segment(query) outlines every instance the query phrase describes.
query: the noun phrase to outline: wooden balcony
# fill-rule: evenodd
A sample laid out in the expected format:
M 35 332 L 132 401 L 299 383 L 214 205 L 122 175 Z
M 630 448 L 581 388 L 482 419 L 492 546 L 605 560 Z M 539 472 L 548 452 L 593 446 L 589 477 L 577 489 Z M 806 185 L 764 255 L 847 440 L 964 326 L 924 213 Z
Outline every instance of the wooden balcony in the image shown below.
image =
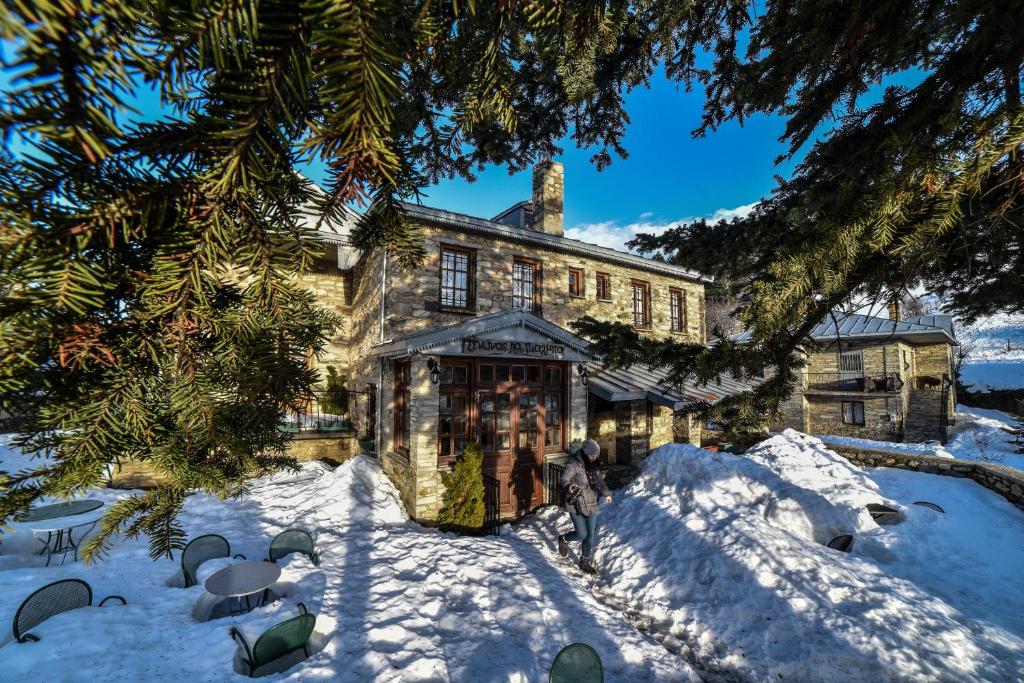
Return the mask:
M 850 373 L 807 373 L 804 380 L 804 393 L 857 394 L 897 394 L 905 384 L 898 373 L 881 373 L 859 376 L 850 376 Z

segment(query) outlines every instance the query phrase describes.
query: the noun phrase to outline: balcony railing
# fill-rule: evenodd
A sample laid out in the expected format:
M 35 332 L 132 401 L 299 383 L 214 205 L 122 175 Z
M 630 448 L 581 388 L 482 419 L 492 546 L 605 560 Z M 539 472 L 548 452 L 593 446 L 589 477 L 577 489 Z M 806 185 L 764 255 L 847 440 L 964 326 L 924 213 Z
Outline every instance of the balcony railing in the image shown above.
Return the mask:
M 881 392 L 898 392 L 903 386 L 903 381 L 898 373 L 881 373 L 856 377 L 850 377 L 848 373 L 807 373 L 805 380 L 805 389 L 809 390 L 862 393 Z
M 357 431 L 361 434 L 366 433 L 373 423 L 372 409 L 367 392 L 348 390 L 331 392 L 322 391 L 314 393 L 311 399 L 287 413 L 281 425 L 282 432 L 346 432 Z

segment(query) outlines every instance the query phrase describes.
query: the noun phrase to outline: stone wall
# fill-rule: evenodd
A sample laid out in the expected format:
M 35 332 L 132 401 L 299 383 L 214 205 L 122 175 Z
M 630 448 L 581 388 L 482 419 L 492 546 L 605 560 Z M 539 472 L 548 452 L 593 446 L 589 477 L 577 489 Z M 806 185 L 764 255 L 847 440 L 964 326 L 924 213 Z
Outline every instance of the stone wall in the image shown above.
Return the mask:
M 673 441 L 676 443 L 686 443 L 694 445 L 698 447 L 702 445 L 702 427 L 700 422 L 692 415 L 681 413 L 677 413 L 673 415 Z
M 329 365 L 336 367 L 341 374 L 349 375 L 350 371 L 350 335 L 352 323 L 352 306 L 347 303 L 350 294 L 347 290 L 350 282 L 345 273 L 337 269 L 336 265 L 321 261 L 316 263 L 313 271 L 302 276 L 300 282 L 315 295 L 318 304 L 341 316 L 343 322 L 327 342 L 322 358 L 313 360 L 316 365 L 323 368 Z
M 833 397 L 827 398 L 807 397 L 807 412 L 808 432 L 814 434 L 824 434 L 891 441 L 899 438 L 899 420 L 903 412 L 900 397 L 870 398 L 863 394 L 852 394 L 848 397 Z M 864 402 L 864 425 L 845 424 L 843 420 L 842 405 L 845 400 Z M 890 421 L 890 414 L 897 415 L 897 422 Z
M 916 390 L 917 376 L 951 373 L 951 346 L 947 344 L 912 345 L 900 340 L 881 342 L 850 342 L 845 340 L 840 343 L 820 344 L 808 351 L 806 368 L 802 372 L 806 383 L 826 381 L 829 375 L 837 375 L 839 368 L 838 351 L 859 350 L 863 352 L 865 374 L 899 373 L 903 382 L 901 389 L 881 396 L 872 392 L 848 392 L 830 391 L 800 386 L 782 407 L 780 417 L 772 424 L 775 429 L 788 427 L 811 433 L 840 435 L 882 440 L 897 440 L 902 432 L 905 441 L 937 440 L 940 436 L 938 425 L 942 405 L 931 396 L 923 395 Z M 865 421 L 864 426 L 844 424 L 842 420 L 842 401 L 859 401 L 864 403 Z M 955 409 L 955 397 L 951 391 L 947 408 L 951 416 Z M 895 423 L 889 419 L 890 414 L 895 416 Z M 815 377 L 822 372 L 826 377 Z
M 303 462 L 314 460 L 321 460 L 336 465 L 342 464 L 360 452 L 354 433 L 331 434 L 313 432 L 296 434 L 289 445 L 288 454 Z
M 828 448 L 841 455 L 855 464 L 867 467 L 890 467 L 943 475 L 972 479 L 983 486 L 1000 494 L 1016 506 L 1024 508 L 1024 472 L 1003 465 L 947 458 L 833 445 L 829 444 Z
M 512 274 L 514 258 L 521 257 L 541 261 L 541 296 L 542 318 L 568 329 L 570 322 L 588 314 L 602 320 L 632 323 L 631 280 L 636 279 L 651 283 L 652 336 L 668 336 L 670 332 L 669 287 L 684 291 L 686 302 L 686 332 L 675 334 L 680 340 L 704 342 L 704 288 L 702 283 L 645 271 L 641 269 L 553 251 L 544 251 L 537 246 L 512 243 L 477 235 L 467 235 L 430 226 L 422 226 L 427 261 L 413 272 L 392 269 L 390 273 L 386 327 L 387 337 L 397 337 L 464 321 L 468 316 L 512 309 Z M 476 309 L 467 313 L 439 311 L 440 250 L 443 243 L 473 249 L 476 254 Z M 585 272 L 583 297 L 569 296 L 568 291 L 568 268 L 581 268 Z M 610 274 L 611 280 L 610 302 L 596 299 L 596 276 L 598 272 Z
M 659 405 L 652 405 L 652 411 L 650 445 L 651 450 L 661 446 L 675 441 L 674 428 L 673 412 L 670 408 Z
M 347 433 L 301 433 L 293 436 L 288 448 L 287 454 L 292 456 L 301 462 L 319 460 L 338 465 L 354 457 L 360 450 L 353 434 Z M 156 470 L 150 463 L 128 459 L 121 462 L 120 468 L 115 468 L 107 484 L 112 488 L 135 489 L 152 488 L 167 481 L 166 476 Z
M 605 462 L 613 464 L 616 462 L 616 418 L 613 406 L 609 402 L 600 401 L 591 395 L 588 408 L 588 430 L 587 437 L 597 441 L 601 448 Z
M 129 489 L 144 489 L 153 488 L 167 481 L 166 476 L 159 472 L 147 462 L 142 462 L 129 459 L 122 461 L 120 467 L 115 467 L 108 481 L 108 486 L 112 488 Z

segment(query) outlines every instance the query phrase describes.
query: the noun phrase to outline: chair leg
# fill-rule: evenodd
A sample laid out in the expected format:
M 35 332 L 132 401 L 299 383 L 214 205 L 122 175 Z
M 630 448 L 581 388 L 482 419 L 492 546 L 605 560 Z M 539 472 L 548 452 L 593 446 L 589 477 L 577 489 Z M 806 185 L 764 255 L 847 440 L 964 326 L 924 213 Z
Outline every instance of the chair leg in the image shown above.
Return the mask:
M 304 651 L 305 656 L 308 658 L 310 655 L 308 644 L 309 643 L 303 643 L 302 647 Z

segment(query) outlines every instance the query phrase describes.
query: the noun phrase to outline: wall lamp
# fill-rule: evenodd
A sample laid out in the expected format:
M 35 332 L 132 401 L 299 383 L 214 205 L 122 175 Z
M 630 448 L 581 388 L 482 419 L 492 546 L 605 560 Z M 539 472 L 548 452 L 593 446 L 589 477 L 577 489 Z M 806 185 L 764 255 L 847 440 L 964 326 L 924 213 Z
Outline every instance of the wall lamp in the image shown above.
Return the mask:
M 429 371 L 431 382 L 435 385 L 439 384 L 441 372 L 440 369 L 440 364 L 433 358 L 428 358 L 427 363 L 427 367 Z
M 585 386 L 588 384 L 589 374 L 588 369 L 585 363 L 579 363 L 577 367 L 577 371 L 581 379 L 581 383 Z

